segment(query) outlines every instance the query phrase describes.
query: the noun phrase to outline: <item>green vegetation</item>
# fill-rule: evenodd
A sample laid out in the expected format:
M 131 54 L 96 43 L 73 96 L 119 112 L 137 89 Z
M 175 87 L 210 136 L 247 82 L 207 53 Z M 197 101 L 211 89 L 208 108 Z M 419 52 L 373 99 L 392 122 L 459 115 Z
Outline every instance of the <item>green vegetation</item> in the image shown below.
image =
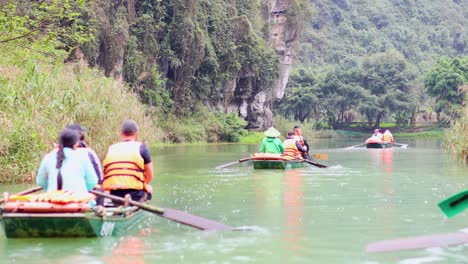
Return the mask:
M 309 68 L 300 68 L 292 73 L 290 83 L 291 89 L 287 92 L 285 98 L 278 103 L 280 112 L 299 121 L 303 122 L 307 119 L 313 121 L 317 128 L 327 128 L 340 129 L 345 128 L 360 115 L 362 119 L 366 119 L 369 127 L 380 127 L 381 121 L 388 116 L 393 116 L 401 126 L 408 122 L 416 103 L 416 97 L 411 90 L 411 84 L 415 76 L 403 57 L 395 51 L 364 57 L 362 61 L 355 64 L 345 64 L 334 67 L 328 67 L 319 72 Z
M 81 47 L 93 66 L 103 67 L 106 75 L 124 79 L 138 92 L 144 102 L 170 114 L 174 114 L 178 117 L 188 115 L 199 110 L 200 102 L 211 105 L 223 105 L 224 101 L 229 102 L 234 95 L 228 88 L 229 83 L 247 74 L 255 86 L 245 93 L 268 90 L 278 75 L 278 60 L 273 49 L 269 47 L 267 42 L 269 26 L 261 17 L 261 5 L 259 1 L 203 0 L 198 1 L 172 0 L 152 1 L 154 0 L 130 1 L 95 0 L 91 2 L 94 20 L 90 20 L 90 26 L 97 29 L 95 41 Z
M 468 57 L 450 59 L 446 57 L 441 57 L 438 62 L 425 76 L 425 85 L 429 95 L 435 98 L 435 102 L 434 109 L 437 114 L 438 121 L 441 122 L 440 117 L 441 112 L 444 112 L 445 114 L 453 119 L 459 118 L 464 114 L 463 104 L 466 96 L 468 95 L 466 90 L 468 90 Z
M 337 65 L 347 62 L 352 62 L 356 59 L 373 54 L 396 50 L 404 56 L 408 63 L 414 65 L 422 73 L 426 72 L 437 60 L 442 55 L 453 57 L 466 55 L 468 51 L 466 44 L 468 35 L 468 28 L 466 24 L 466 14 L 468 6 L 465 0 L 443 1 L 425 1 L 403 0 L 380 1 L 364 0 L 360 1 L 350 0 L 322 0 L 320 1 L 311 1 L 318 12 L 308 20 L 304 28 L 305 32 L 298 56 L 302 64 L 307 67 L 325 67 L 329 65 Z
M 215 111 L 210 111 L 201 107 L 199 111 L 194 114 L 184 118 L 178 118 L 174 115 L 160 115 L 156 117 L 158 125 L 164 132 L 163 141 L 168 142 L 182 143 L 189 142 L 238 142 L 242 134 L 246 132 L 244 128 L 247 124 L 247 122 L 240 118 L 235 113 L 225 114 Z
M 462 117 L 456 121 L 454 125 L 449 129 L 446 132 L 444 140 L 444 144 L 446 147 L 453 155 L 466 164 L 468 164 L 468 103 L 464 109 L 464 113 Z
M 161 138 L 162 134 L 145 114 L 146 110 L 138 100 L 138 96 L 128 91 L 128 88 L 111 79 L 104 77 L 99 73 L 77 63 L 64 65 L 61 60 L 44 57 L 41 53 L 31 52 L 22 48 L 11 48 L 5 49 L 0 45 L 0 110 L 0 165 L 2 169 L 0 173 L 0 182 L 14 182 L 30 180 L 35 173 L 43 154 L 52 150 L 60 129 L 72 123 L 79 123 L 88 128 L 86 141 L 90 143 L 102 157 L 105 151 L 110 144 L 118 140 L 118 133 L 122 121 L 128 118 L 133 118 L 139 123 L 142 132 L 141 137 L 144 141 L 151 142 Z
M 341 0 L 326 0 L 312 3 L 318 11 L 316 16 L 311 17 L 304 28 L 305 34 L 299 50 L 299 64 L 292 72 L 285 97 L 277 105 L 276 114 L 302 122 L 310 122 L 318 129 L 335 129 L 339 135 L 343 133 L 337 129 L 362 132 L 368 129 L 378 127 L 382 128 L 391 127 L 396 137 L 440 137 L 444 134 L 440 128 L 421 128 L 418 121 L 431 121 L 431 113 L 436 112 L 438 127 L 454 126 L 447 135 L 447 147 L 463 159 L 466 147 L 467 133 L 461 133 L 458 140 L 453 140 L 452 131 L 459 129 L 464 120 L 468 78 L 467 53 L 467 31 L 465 15 L 468 7 L 464 1 L 422 2 L 396 0 L 384 2 Z

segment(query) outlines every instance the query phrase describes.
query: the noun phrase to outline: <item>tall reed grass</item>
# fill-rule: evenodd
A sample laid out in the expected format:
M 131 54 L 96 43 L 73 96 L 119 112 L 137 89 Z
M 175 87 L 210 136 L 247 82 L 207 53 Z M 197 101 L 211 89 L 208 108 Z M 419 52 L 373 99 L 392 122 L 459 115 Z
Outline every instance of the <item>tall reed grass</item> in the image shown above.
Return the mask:
M 106 78 L 98 71 L 89 69 L 85 65 L 78 63 L 69 63 L 65 64 L 61 58 L 54 57 L 50 58 L 42 54 L 24 49 L 11 47 L 7 49 L 3 46 L 0 51 L 0 182 L 5 183 L 33 181 L 42 156 L 53 149 L 53 143 L 57 141 L 58 132 L 66 126 L 73 123 L 79 123 L 88 129 L 85 135 L 85 140 L 98 154 L 102 158 L 107 148 L 110 144 L 119 140 L 118 135 L 121 123 L 126 119 L 130 118 L 136 120 L 140 127 L 140 139 L 145 142 L 152 143 L 162 138 L 162 133 L 153 123 L 146 108 L 139 102 L 138 97 L 122 84 L 110 78 Z
M 451 128 L 447 129 L 444 138 L 444 145 L 453 155 L 466 164 L 468 164 L 468 103 L 464 109 L 464 114 L 461 118 L 457 120 Z

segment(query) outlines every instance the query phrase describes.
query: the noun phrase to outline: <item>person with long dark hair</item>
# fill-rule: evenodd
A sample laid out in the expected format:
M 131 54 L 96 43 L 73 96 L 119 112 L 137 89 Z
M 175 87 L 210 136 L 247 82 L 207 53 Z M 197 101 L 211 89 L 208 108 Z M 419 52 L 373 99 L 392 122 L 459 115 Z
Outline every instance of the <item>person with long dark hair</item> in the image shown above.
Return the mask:
M 59 139 L 59 145 L 57 149 L 45 155 L 40 165 L 36 181 L 36 183 L 48 192 L 59 190 L 70 191 L 78 195 L 83 195 L 88 193 L 98 182 L 98 177 L 87 155 L 82 152 L 78 152 L 74 149 L 79 145 L 79 135 L 76 130 L 65 128 L 60 132 Z

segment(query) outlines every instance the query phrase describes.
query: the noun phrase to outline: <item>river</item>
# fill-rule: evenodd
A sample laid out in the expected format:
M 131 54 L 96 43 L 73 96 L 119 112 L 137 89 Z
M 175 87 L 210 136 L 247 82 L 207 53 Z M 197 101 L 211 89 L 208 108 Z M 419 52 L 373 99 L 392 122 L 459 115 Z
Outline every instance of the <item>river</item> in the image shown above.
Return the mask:
M 409 148 L 376 149 L 346 148 L 361 142 L 342 139 L 316 140 L 312 147 L 314 153 L 325 153 L 329 155 L 329 161 L 316 161 L 333 166 L 323 169 L 311 166 L 290 170 L 254 170 L 248 161 L 221 170 L 213 169 L 218 165 L 246 157 L 257 150 L 258 146 L 240 144 L 156 147 L 152 149 L 155 168 L 153 205 L 181 210 L 231 225 L 248 227 L 249 231 L 203 232 L 172 222 L 150 213 L 128 236 L 91 239 L 7 239 L 0 233 L 0 263 L 254 263 L 403 263 L 468 263 L 468 247 L 464 246 L 412 250 L 386 253 L 366 253 L 366 245 L 376 241 L 403 237 L 452 232 L 466 227 L 466 213 L 447 220 L 437 206 L 439 201 L 466 188 L 468 169 L 450 158 L 440 147 L 440 142 L 436 140 L 413 139 L 399 140 Z M 30 187 L 22 185 L 2 185 L 0 191 L 14 192 Z

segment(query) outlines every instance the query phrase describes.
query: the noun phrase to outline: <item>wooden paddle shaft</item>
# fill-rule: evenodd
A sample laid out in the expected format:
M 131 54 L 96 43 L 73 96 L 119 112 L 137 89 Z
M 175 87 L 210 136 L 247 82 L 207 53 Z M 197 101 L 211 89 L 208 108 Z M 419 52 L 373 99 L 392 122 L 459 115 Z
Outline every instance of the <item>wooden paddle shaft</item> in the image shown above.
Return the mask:
M 138 202 L 132 200 L 128 200 L 128 201 L 124 198 L 106 193 L 94 190 L 90 190 L 89 192 L 98 196 L 104 197 L 112 200 L 117 201 L 124 203 L 128 203 L 129 204 L 158 214 L 163 214 L 164 212 L 164 208 L 154 207 L 144 203 Z
M 168 208 L 165 209 L 151 206 L 147 204 L 125 199 L 117 196 L 93 190 L 89 191 L 96 195 L 111 199 L 117 201 L 124 202 L 128 202 L 128 204 L 136 206 L 144 210 L 152 212 L 166 219 L 189 226 L 202 230 L 233 230 L 234 228 L 230 226 L 208 219 L 198 216 L 192 215 L 186 212 Z

